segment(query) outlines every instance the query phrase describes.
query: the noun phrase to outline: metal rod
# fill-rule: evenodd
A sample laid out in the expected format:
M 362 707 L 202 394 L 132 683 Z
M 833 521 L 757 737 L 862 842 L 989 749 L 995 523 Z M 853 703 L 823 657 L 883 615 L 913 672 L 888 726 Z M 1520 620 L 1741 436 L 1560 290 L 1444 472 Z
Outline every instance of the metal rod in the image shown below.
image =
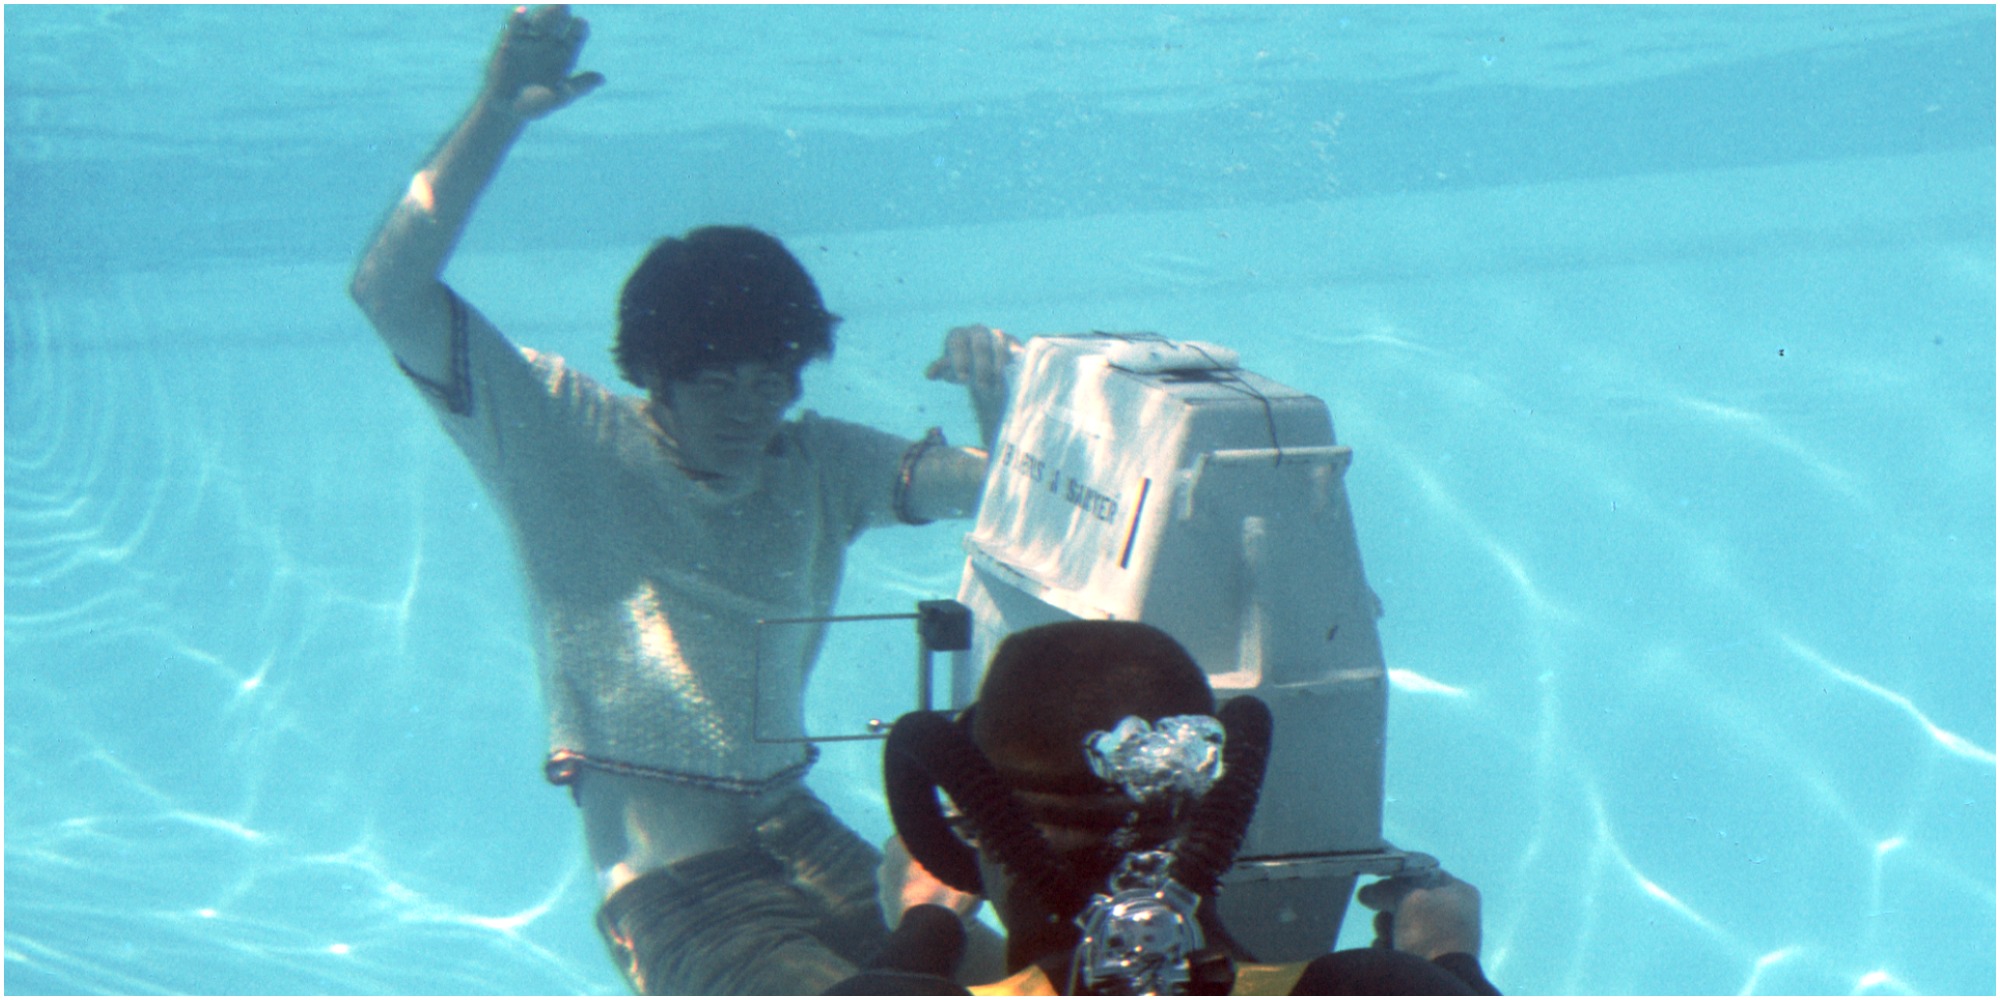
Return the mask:
M 914 620 L 920 616 L 915 613 L 887 613 L 883 614 L 852 615 L 759 619 L 756 625 L 812 624 L 869 621 L 904 620 Z
M 928 645 L 919 642 L 917 699 L 919 711 L 929 712 L 933 710 L 933 668 L 934 660 L 933 653 Z
M 887 726 L 877 733 L 833 736 L 768 737 L 763 734 L 761 722 L 761 706 L 763 699 L 762 671 L 763 627 L 769 625 L 829 624 L 842 622 L 915 620 L 921 617 L 918 613 L 887 613 L 879 614 L 822 616 L 758 619 L 753 630 L 753 686 L 751 732 L 752 742 L 763 744 L 786 744 L 886 739 Z M 919 683 L 920 703 L 928 710 L 928 669 L 921 669 Z M 871 720 L 871 726 L 881 725 L 880 720 Z

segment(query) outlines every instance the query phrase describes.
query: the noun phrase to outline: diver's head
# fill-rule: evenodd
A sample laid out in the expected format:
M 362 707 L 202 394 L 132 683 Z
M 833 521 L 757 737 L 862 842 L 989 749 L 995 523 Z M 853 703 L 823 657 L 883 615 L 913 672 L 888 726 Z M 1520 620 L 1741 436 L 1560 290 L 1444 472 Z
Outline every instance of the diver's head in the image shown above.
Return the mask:
M 1178 642 L 1156 627 L 1137 622 L 1079 620 L 1033 627 L 1007 636 L 995 651 L 979 691 L 973 733 L 975 743 L 1014 788 L 1026 790 L 1117 792 L 1093 773 L 1084 748 L 1086 736 L 1110 729 L 1128 715 L 1152 720 L 1175 715 L 1213 715 L 1215 701 L 1206 675 Z
M 1156 848 L 1171 851 L 1173 876 L 1199 896 L 1211 896 L 1234 856 L 1255 805 L 1269 739 L 1269 714 L 1256 699 L 1241 698 L 1224 707 L 1220 726 L 1206 675 L 1179 644 L 1155 627 L 1130 622 L 1070 621 L 1029 629 L 1007 637 L 995 652 L 975 705 L 955 720 L 938 713 L 913 713 L 898 722 L 885 753 L 885 780 L 896 827 L 915 858 L 947 885 L 986 896 L 1008 928 L 1010 968 L 1075 947 L 1081 933 L 1076 921 L 1128 857 Z M 1215 750 L 1226 724 L 1229 744 L 1220 753 L 1223 778 L 1201 791 L 1146 796 L 1142 801 L 1102 775 L 1119 775 L 1086 745 L 1104 748 L 1104 734 L 1176 720 L 1209 726 L 1212 742 L 1166 740 L 1164 761 Z M 940 815 L 938 789 L 949 792 L 975 849 L 967 846 Z
M 826 310 L 814 282 L 797 259 L 775 238 L 749 227 L 717 226 L 693 229 L 681 238 L 666 237 L 654 245 L 628 278 L 622 290 L 613 353 L 621 375 L 630 383 L 650 390 L 692 380 L 703 371 L 734 370 L 747 363 L 759 363 L 795 381 L 805 363 L 831 354 L 837 317 Z
M 1080 882 L 1099 888 L 1124 852 L 1110 838 L 1132 819 L 1132 801 L 1116 786 L 1094 774 L 1084 745 L 1091 734 L 1112 730 L 1126 716 L 1153 722 L 1172 716 L 1213 716 L 1216 706 L 1207 677 L 1182 646 L 1163 631 L 1140 622 L 1067 621 L 1028 629 L 1006 637 L 994 654 L 979 693 L 972 729 L 973 739 Z M 1156 814 L 1141 818 L 1145 828 L 1132 833 L 1156 844 L 1178 833 L 1170 824 L 1183 818 Z M 981 858 L 990 869 L 999 865 L 988 851 Z M 1005 902 L 994 895 L 996 909 Z

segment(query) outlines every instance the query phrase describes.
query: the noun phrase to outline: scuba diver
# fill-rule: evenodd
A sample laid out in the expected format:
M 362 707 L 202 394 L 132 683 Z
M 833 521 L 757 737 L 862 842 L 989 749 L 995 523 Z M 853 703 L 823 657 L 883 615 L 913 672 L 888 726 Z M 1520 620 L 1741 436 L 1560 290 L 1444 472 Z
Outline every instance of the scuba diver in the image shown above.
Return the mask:
M 966 990 L 951 982 L 963 947 L 967 906 L 913 905 L 872 967 L 830 990 L 842 995 L 1497 994 L 1479 966 L 1479 896 L 1473 886 L 1439 872 L 1388 879 L 1363 888 L 1360 901 L 1378 910 L 1376 947 L 1332 953 L 1291 965 L 1259 965 L 1221 924 L 1214 901 L 1255 810 L 1271 739 L 1271 714 L 1259 700 L 1240 696 L 1217 709 L 1206 675 L 1174 638 L 1136 622 L 1069 621 L 1022 630 L 999 644 L 974 704 L 960 713 L 915 712 L 897 721 L 884 750 L 885 789 L 899 836 L 914 862 L 907 875 L 990 900 L 1007 932 L 1006 980 Z M 956 814 L 944 810 L 938 792 L 948 793 Z

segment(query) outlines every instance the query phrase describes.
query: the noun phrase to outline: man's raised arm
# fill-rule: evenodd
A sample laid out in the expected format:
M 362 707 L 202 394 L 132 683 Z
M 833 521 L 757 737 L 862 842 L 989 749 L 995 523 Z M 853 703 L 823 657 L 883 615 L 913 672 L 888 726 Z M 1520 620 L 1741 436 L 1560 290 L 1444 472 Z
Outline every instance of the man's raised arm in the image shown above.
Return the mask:
M 592 72 L 570 75 L 589 32 L 586 21 L 571 16 L 564 4 L 514 10 L 488 63 L 484 83 L 470 110 L 416 175 L 376 235 L 353 276 L 349 292 L 396 356 L 413 375 L 442 385 L 450 378 L 450 298 L 439 279 L 476 203 L 526 123 L 558 110 L 602 84 L 603 76 Z

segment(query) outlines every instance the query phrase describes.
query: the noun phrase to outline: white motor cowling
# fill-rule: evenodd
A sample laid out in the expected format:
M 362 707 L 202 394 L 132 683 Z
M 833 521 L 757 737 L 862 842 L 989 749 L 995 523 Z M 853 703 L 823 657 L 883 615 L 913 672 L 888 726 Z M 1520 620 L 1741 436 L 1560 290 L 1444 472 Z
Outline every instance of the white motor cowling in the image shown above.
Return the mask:
M 1219 700 L 1255 693 L 1274 713 L 1275 742 L 1256 818 L 1220 901 L 1226 927 L 1262 961 L 1301 961 L 1331 948 L 1358 874 L 1392 874 L 1435 864 L 1426 856 L 1395 851 L 1381 839 L 1387 680 L 1375 623 L 1381 608 L 1364 577 L 1343 480 L 1351 452 L 1335 442 L 1327 408 L 1319 399 L 1239 368 L 1234 351 L 1146 334 L 1041 335 L 1028 342 L 986 483 L 958 598 L 973 611 L 973 648 L 953 662 L 953 703 L 969 704 L 992 649 L 1012 631 L 1069 618 L 1139 620 L 1171 633 L 1209 673 Z

